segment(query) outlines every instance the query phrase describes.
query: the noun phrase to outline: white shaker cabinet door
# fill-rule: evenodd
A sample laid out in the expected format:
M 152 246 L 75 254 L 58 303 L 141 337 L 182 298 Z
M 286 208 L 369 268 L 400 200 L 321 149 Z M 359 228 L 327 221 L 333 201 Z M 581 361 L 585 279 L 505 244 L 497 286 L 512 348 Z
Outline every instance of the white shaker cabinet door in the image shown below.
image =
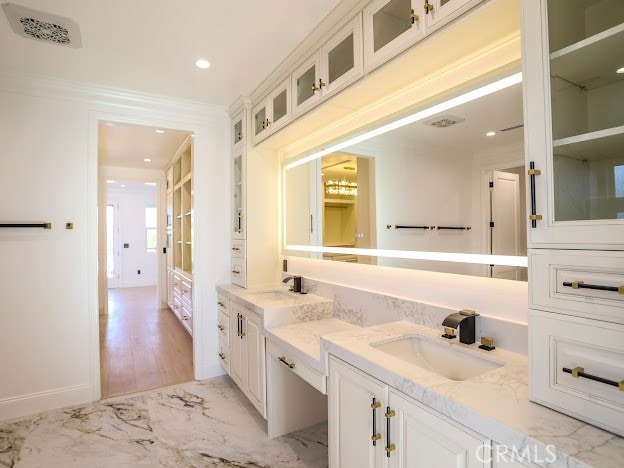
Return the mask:
M 384 413 L 387 403 L 388 386 L 332 357 L 330 361 L 329 392 L 329 455 L 331 468 L 380 468 L 386 463 L 384 450 L 385 438 L 385 420 Z

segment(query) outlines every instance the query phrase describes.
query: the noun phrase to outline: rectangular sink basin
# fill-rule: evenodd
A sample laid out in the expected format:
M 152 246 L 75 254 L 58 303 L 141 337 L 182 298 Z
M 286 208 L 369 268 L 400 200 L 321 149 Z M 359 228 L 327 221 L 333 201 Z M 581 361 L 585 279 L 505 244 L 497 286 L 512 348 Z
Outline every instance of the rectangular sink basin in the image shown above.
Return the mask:
M 460 381 L 467 380 L 503 366 L 503 364 L 491 359 L 476 355 L 457 346 L 448 345 L 417 336 L 409 336 L 392 341 L 378 344 L 371 344 L 372 347 L 407 362 L 454 381 Z
M 281 301 L 292 300 L 294 297 L 294 295 L 287 293 L 279 291 L 268 291 L 270 292 L 265 292 L 251 293 L 256 297 L 261 300 L 272 301 Z

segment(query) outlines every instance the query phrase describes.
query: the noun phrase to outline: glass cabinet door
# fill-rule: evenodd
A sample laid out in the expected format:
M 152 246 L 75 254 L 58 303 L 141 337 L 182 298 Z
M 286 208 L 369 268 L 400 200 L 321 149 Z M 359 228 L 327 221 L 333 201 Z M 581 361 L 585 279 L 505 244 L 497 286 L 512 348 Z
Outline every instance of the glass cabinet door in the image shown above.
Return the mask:
M 364 64 L 367 71 L 372 70 L 415 43 L 424 37 L 423 0 L 374 0 L 364 9 L 363 16 L 364 51 Z
M 244 239 L 244 187 L 243 183 L 244 173 L 244 166 L 243 153 L 239 153 L 233 158 L 232 171 L 232 233 L 234 239 Z
M 424 4 L 424 11 L 426 26 L 430 28 L 444 24 L 461 14 L 467 9 L 477 4 L 481 0 L 423 0 Z M 466 6 L 466 8 L 461 8 Z
M 234 144 L 238 143 L 238 142 L 242 141 L 243 137 L 243 128 L 242 130 L 243 125 L 242 118 L 240 119 L 234 123 Z
M 356 17 L 324 45 L 321 50 L 321 79 L 319 86 L 324 97 L 325 96 L 334 93 L 348 85 L 363 74 L 361 34 L 361 14 Z
M 320 102 L 321 93 L 320 92 L 320 54 L 316 53 L 305 62 L 293 73 L 291 87 L 293 94 L 293 100 L 292 109 L 295 116 L 300 115 L 313 107 Z
M 254 112 L 254 137 L 257 136 L 268 128 L 267 113 L 267 109 L 265 104 L 260 109 Z
M 290 122 L 291 92 L 290 79 L 286 79 L 273 91 L 269 97 L 270 117 L 269 116 L 270 128 L 270 133 L 273 133 Z
M 548 35 L 550 66 L 550 98 L 551 102 L 554 221 L 605 220 L 624 219 L 624 54 L 624 2 L 611 0 L 575 2 L 572 9 L 569 0 L 548 0 Z
M 582 249 L 621 249 L 624 245 L 624 57 L 624 2 L 616 0 L 595 0 L 589 1 L 549 0 L 522 0 L 523 75 L 525 98 L 526 153 L 529 170 L 528 193 L 530 202 L 529 225 L 529 246 Z

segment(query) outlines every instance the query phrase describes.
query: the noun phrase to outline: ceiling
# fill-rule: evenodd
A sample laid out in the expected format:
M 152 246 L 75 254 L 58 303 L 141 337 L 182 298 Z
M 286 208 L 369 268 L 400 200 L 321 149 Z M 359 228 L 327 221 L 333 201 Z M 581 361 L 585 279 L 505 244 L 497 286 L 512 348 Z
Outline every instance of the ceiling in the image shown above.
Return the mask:
M 107 181 L 107 193 L 112 194 L 121 193 L 119 192 L 128 193 L 132 192 L 151 193 L 156 194 L 156 187 L 155 183 L 143 183 L 131 182 L 118 179 L 110 180 Z
M 23 38 L 13 32 L 4 14 L 0 13 L 0 69 L 46 75 L 53 77 L 229 106 L 240 94 L 247 94 L 260 84 L 341 0 L 263 0 L 212 1 L 200 0 L 116 0 L 96 1 L 74 0 L 11 0 L 12 3 L 73 19 L 79 24 L 83 48 L 75 49 Z M 208 60 L 212 66 L 204 71 L 193 65 L 199 57 Z
M 150 169 L 164 169 L 172 158 L 183 142 L 188 137 L 189 132 L 127 124 L 108 122 L 100 122 L 98 133 L 98 157 L 100 165 Z M 144 162 L 147 157 L 152 162 Z M 160 131 L 165 133 L 157 133 L 156 130 Z
M 372 148 L 397 147 L 414 149 L 414 153 L 423 151 L 450 152 L 463 155 L 476 153 L 499 147 L 523 142 L 523 127 L 501 133 L 501 130 L 523 124 L 523 111 L 522 84 L 517 84 L 452 109 L 433 118 L 415 122 L 345 149 L 344 151 L 355 153 L 361 152 L 365 154 Z M 445 128 L 438 128 L 423 123 L 445 117 L 457 117 L 465 120 Z M 495 131 L 497 135 L 490 137 L 485 134 L 490 131 Z

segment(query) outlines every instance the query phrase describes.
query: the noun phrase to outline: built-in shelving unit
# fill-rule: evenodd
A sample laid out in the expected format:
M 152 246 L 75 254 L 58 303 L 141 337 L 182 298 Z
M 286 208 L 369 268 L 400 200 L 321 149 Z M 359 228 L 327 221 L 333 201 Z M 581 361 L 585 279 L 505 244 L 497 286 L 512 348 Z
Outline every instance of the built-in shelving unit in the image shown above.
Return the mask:
M 168 305 L 185 329 L 192 335 L 193 329 L 192 281 L 193 267 L 193 138 L 189 135 L 172 158 L 172 162 L 167 171 L 167 218 L 168 222 L 167 231 L 168 243 L 167 250 Z

